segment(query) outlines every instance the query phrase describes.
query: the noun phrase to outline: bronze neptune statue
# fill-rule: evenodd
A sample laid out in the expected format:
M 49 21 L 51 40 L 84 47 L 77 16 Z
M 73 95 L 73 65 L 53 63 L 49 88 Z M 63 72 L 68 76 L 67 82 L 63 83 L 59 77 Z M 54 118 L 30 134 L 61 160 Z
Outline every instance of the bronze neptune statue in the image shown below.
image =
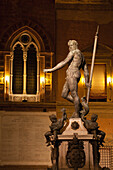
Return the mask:
M 64 60 L 59 63 L 54 67 L 50 69 L 44 69 L 44 73 L 51 72 L 55 71 L 63 67 L 68 63 L 70 62 L 70 64 L 66 72 L 66 81 L 63 88 L 62 93 L 62 97 L 66 99 L 71 102 L 73 102 L 75 107 L 75 111 L 72 116 L 72 117 L 77 118 L 79 117 L 80 105 L 80 100 L 78 94 L 78 83 L 80 79 L 81 75 L 80 71 L 81 67 L 84 71 L 85 81 L 86 86 L 88 87 L 90 86 L 88 82 L 89 82 L 89 74 L 85 60 L 83 55 L 79 49 L 78 50 L 78 45 L 77 41 L 73 40 L 69 40 L 68 43 L 69 48 L 69 52 L 67 56 Z M 71 94 L 68 93 L 71 92 Z

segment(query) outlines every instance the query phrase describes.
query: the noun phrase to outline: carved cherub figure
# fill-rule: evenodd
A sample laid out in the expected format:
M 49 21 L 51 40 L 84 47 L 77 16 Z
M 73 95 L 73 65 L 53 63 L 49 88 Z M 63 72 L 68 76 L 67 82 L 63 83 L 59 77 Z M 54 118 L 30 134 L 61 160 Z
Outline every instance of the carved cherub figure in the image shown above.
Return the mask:
M 98 144 L 103 146 L 103 144 L 102 144 L 104 141 L 105 136 L 105 132 L 104 132 L 100 130 L 99 129 L 98 123 L 96 122 L 98 117 L 98 115 L 94 114 L 92 114 L 91 119 L 92 120 L 88 120 L 83 117 L 82 120 L 84 121 L 84 125 L 88 131 L 89 133 L 94 134 L 94 137 L 97 138 L 98 142 Z
M 65 109 L 62 109 L 63 114 L 61 119 L 57 119 L 56 115 L 54 114 L 50 115 L 49 117 L 51 122 L 52 122 L 50 126 L 48 127 L 50 127 L 50 131 L 47 131 L 45 134 L 47 146 L 49 146 L 51 143 L 51 138 L 50 138 L 52 135 L 55 135 L 54 132 L 56 132 L 56 135 L 58 134 L 61 134 L 60 130 L 62 129 L 64 125 L 64 121 L 67 119 L 67 115 L 65 111 Z M 54 137 L 54 141 L 56 137 L 57 136 L 55 136 Z

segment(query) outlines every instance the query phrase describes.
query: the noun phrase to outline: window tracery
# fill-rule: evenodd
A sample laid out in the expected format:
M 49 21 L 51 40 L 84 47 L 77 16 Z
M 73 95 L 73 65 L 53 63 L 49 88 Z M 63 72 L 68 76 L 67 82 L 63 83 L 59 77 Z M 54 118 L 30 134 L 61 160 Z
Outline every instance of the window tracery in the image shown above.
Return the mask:
M 40 101 L 40 92 L 39 94 L 40 88 L 40 75 L 39 70 L 40 64 L 39 53 L 39 49 L 35 41 L 31 35 L 25 32 L 21 34 L 17 37 L 11 48 L 10 67 L 10 100 L 13 101 L 16 99 L 18 101 L 29 100 L 29 94 L 31 98 L 32 96 L 33 101 Z

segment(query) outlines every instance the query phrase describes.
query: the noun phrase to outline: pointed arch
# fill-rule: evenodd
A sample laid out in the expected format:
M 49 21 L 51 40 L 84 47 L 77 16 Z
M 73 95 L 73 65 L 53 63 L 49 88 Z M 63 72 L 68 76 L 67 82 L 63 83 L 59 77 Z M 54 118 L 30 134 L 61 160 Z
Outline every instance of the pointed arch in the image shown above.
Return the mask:
M 34 45 L 36 49 L 37 53 L 39 50 L 39 49 L 37 45 L 33 42 L 31 42 L 27 45 L 26 50 L 27 51 L 29 50 L 27 49 L 31 46 L 29 45 Z
M 12 45 L 11 51 L 14 51 L 16 46 L 19 44 L 22 48 L 24 52 L 25 50 L 25 48 L 21 42 L 17 41 L 14 45 L 13 47 Z
M 7 49 L 8 48 L 10 48 L 10 51 L 17 40 L 18 42 L 18 40 L 21 36 L 22 35 L 26 33 L 32 37 L 34 39 L 35 43 L 34 44 L 36 43 L 38 47 L 38 51 L 45 51 L 45 48 L 44 43 L 39 34 L 38 34 L 34 31 L 32 30 L 31 32 L 29 27 L 29 31 L 28 29 L 25 29 L 28 27 L 25 27 L 24 31 L 21 31 L 21 29 L 17 30 L 14 34 L 13 32 L 12 38 L 11 36 L 10 39 L 7 43 Z M 9 42 L 11 42 L 10 45 L 10 47 L 8 47 L 9 46 Z
M 48 52 L 52 51 L 50 52 L 54 51 L 53 41 L 49 34 L 44 30 L 46 29 L 42 27 L 41 24 L 28 20 L 29 21 L 24 20 L 26 21 L 23 21 L 16 23 L 8 28 L 7 29 L 4 33 L 1 38 L 0 45 L 1 48 L 5 50 L 9 51 L 10 47 L 10 45 L 13 39 L 20 33 L 26 30 L 27 31 L 28 31 L 36 37 L 39 42 L 40 45 L 41 43 L 41 47 L 40 51 L 44 51 Z
M 103 56 L 108 55 L 106 56 L 111 56 L 113 53 L 113 49 L 101 43 L 99 43 L 97 44 L 96 55 L 101 56 L 99 55 Z M 93 44 L 88 46 L 83 50 L 81 51 L 86 55 L 91 55 L 93 51 Z

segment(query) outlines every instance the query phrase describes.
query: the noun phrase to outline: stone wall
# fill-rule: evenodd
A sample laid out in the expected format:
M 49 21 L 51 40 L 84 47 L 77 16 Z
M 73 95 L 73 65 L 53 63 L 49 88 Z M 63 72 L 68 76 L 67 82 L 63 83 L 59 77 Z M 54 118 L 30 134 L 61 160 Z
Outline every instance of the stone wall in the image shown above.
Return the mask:
M 42 27 L 48 35 L 52 40 L 54 44 L 54 36 L 55 32 L 54 17 L 55 17 L 54 10 L 54 3 L 52 0 L 48 1 L 44 0 L 26 0 L 20 1 L 16 0 L 12 1 L 11 0 L 7 1 L 4 1 L 2 0 L 0 6 L 0 38 L 1 38 L 4 36 L 4 40 L 8 36 L 3 34 L 8 34 L 7 30 L 11 27 L 13 28 L 11 29 L 16 29 L 11 26 L 16 24 L 21 26 L 22 21 L 23 22 L 23 26 L 28 25 L 31 21 L 38 25 Z M 1 46 L 2 48 L 3 43 L 6 43 L 1 39 Z
M 14 111 L 10 112 L 6 111 L 1 111 L 0 114 L 0 164 L 1 168 L 10 166 L 9 167 L 13 166 L 24 167 L 29 166 L 29 169 L 34 166 L 35 167 L 41 167 L 46 168 L 51 166 L 51 163 L 50 148 L 46 146 L 44 134 L 48 131 L 50 130 L 49 127 L 50 123 L 49 116 L 51 114 L 53 114 L 53 112 L 16 112 Z

